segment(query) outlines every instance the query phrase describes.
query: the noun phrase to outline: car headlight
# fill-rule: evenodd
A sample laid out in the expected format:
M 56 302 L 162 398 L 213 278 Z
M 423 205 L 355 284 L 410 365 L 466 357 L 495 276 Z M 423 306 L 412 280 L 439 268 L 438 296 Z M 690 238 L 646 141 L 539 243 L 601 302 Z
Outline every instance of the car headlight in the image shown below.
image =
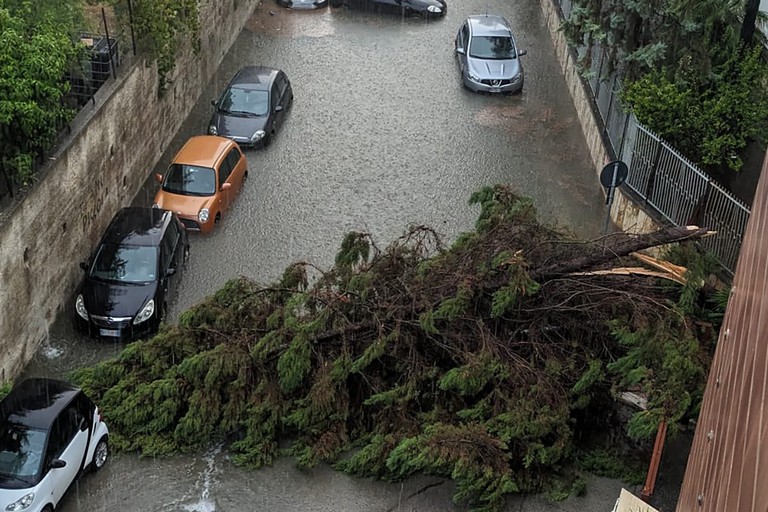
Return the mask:
M 151 318 L 154 312 L 155 308 L 154 300 L 150 299 L 135 318 L 134 317 L 133 323 L 134 325 L 142 323 Z
M 33 502 L 35 497 L 35 493 L 28 493 L 18 500 L 10 504 L 5 507 L 5 511 L 9 512 L 13 512 L 20 511 L 24 510 L 31 506 Z
M 85 320 L 89 320 L 89 316 L 87 310 L 84 305 L 84 300 L 82 294 L 77 296 L 76 303 L 76 311 L 79 316 Z M 22 510 L 20 509 L 5 509 L 8 510 Z
M 442 9 L 440 7 L 432 5 L 431 5 L 427 7 L 427 11 L 431 13 L 441 13 L 442 11 Z
M 480 82 L 480 79 L 472 74 L 473 73 L 468 73 L 468 75 L 469 79 L 475 82 Z
M 161 206 L 157 203 L 153 203 L 152 206 L 152 208 L 159 209 L 160 207 Z
M 218 134 L 217 129 L 215 125 L 210 125 L 208 131 L 209 134 L 212 135 L 216 135 Z
M 263 130 L 257 130 L 252 136 L 250 140 L 253 142 L 255 142 L 261 139 L 265 136 L 265 131 Z
M 519 74 L 515 76 L 511 79 L 511 83 L 516 83 L 522 80 L 523 76 L 522 73 L 519 73 Z
M 208 208 L 204 208 L 199 211 L 198 216 L 198 220 L 202 223 L 206 223 L 209 218 L 209 210 Z

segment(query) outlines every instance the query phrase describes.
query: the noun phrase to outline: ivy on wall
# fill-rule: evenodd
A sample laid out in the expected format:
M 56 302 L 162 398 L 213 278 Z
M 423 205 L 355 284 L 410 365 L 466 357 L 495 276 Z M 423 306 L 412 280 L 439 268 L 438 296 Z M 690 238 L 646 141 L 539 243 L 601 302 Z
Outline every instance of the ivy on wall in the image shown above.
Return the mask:
M 189 43 L 196 55 L 201 48 L 199 10 L 200 0 L 110 0 L 122 24 L 130 24 L 139 49 L 157 62 L 159 78 L 159 88 L 158 92 L 161 96 L 170 82 L 169 76 L 174 68 L 178 54 Z

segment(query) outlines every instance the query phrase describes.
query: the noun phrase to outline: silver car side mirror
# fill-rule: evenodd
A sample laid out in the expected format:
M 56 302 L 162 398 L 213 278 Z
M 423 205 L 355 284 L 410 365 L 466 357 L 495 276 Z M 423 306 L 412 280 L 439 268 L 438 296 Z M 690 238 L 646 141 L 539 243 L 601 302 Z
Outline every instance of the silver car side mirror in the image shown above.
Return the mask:
M 456 48 L 455 51 L 458 54 L 464 55 L 465 54 L 465 50 L 462 48 Z
M 519 50 L 518 52 L 518 56 L 523 56 L 527 54 L 527 50 Z

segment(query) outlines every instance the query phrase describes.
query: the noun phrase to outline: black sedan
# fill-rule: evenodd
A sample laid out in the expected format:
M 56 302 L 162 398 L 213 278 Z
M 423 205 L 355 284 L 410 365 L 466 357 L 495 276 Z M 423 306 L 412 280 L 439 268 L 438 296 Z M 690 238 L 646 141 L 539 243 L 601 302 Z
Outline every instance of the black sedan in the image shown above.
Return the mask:
M 93 336 L 117 339 L 131 339 L 154 333 L 165 315 L 168 302 L 175 290 L 180 273 L 185 266 L 189 251 L 186 231 L 176 215 L 169 211 L 156 208 L 122 208 L 114 217 L 89 261 L 81 263 L 81 267 L 86 273 L 75 300 L 75 318 L 79 327 Z
M 332 7 L 346 6 L 352 8 L 375 12 L 398 14 L 402 16 L 418 15 L 427 18 L 435 18 L 442 17 L 446 14 L 447 6 L 445 0 L 330 0 Z

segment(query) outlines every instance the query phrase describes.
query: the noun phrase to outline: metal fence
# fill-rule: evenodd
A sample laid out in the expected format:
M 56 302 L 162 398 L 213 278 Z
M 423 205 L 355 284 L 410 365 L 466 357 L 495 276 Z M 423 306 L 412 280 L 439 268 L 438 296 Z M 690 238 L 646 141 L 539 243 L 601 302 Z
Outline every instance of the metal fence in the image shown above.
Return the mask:
M 590 89 L 601 121 L 605 140 L 613 157 L 624 161 L 628 166 L 629 172 L 626 184 L 644 204 L 655 212 L 662 220 L 678 225 L 696 224 L 717 232 L 714 236 L 706 237 L 700 242 L 703 248 L 714 253 L 728 272 L 734 272 L 750 212 L 750 208 L 652 132 L 638 123 L 635 116 L 623 110 L 620 100 L 622 86 L 619 74 L 607 70 L 607 51 L 596 45 L 591 50 L 591 65 L 586 74 L 586 83 Z M 555 0 L 559 5 L 565 20 L 573 9 L 572 0 Z M 585 56 L 587 47 L 576 49 L 579 56 Z

